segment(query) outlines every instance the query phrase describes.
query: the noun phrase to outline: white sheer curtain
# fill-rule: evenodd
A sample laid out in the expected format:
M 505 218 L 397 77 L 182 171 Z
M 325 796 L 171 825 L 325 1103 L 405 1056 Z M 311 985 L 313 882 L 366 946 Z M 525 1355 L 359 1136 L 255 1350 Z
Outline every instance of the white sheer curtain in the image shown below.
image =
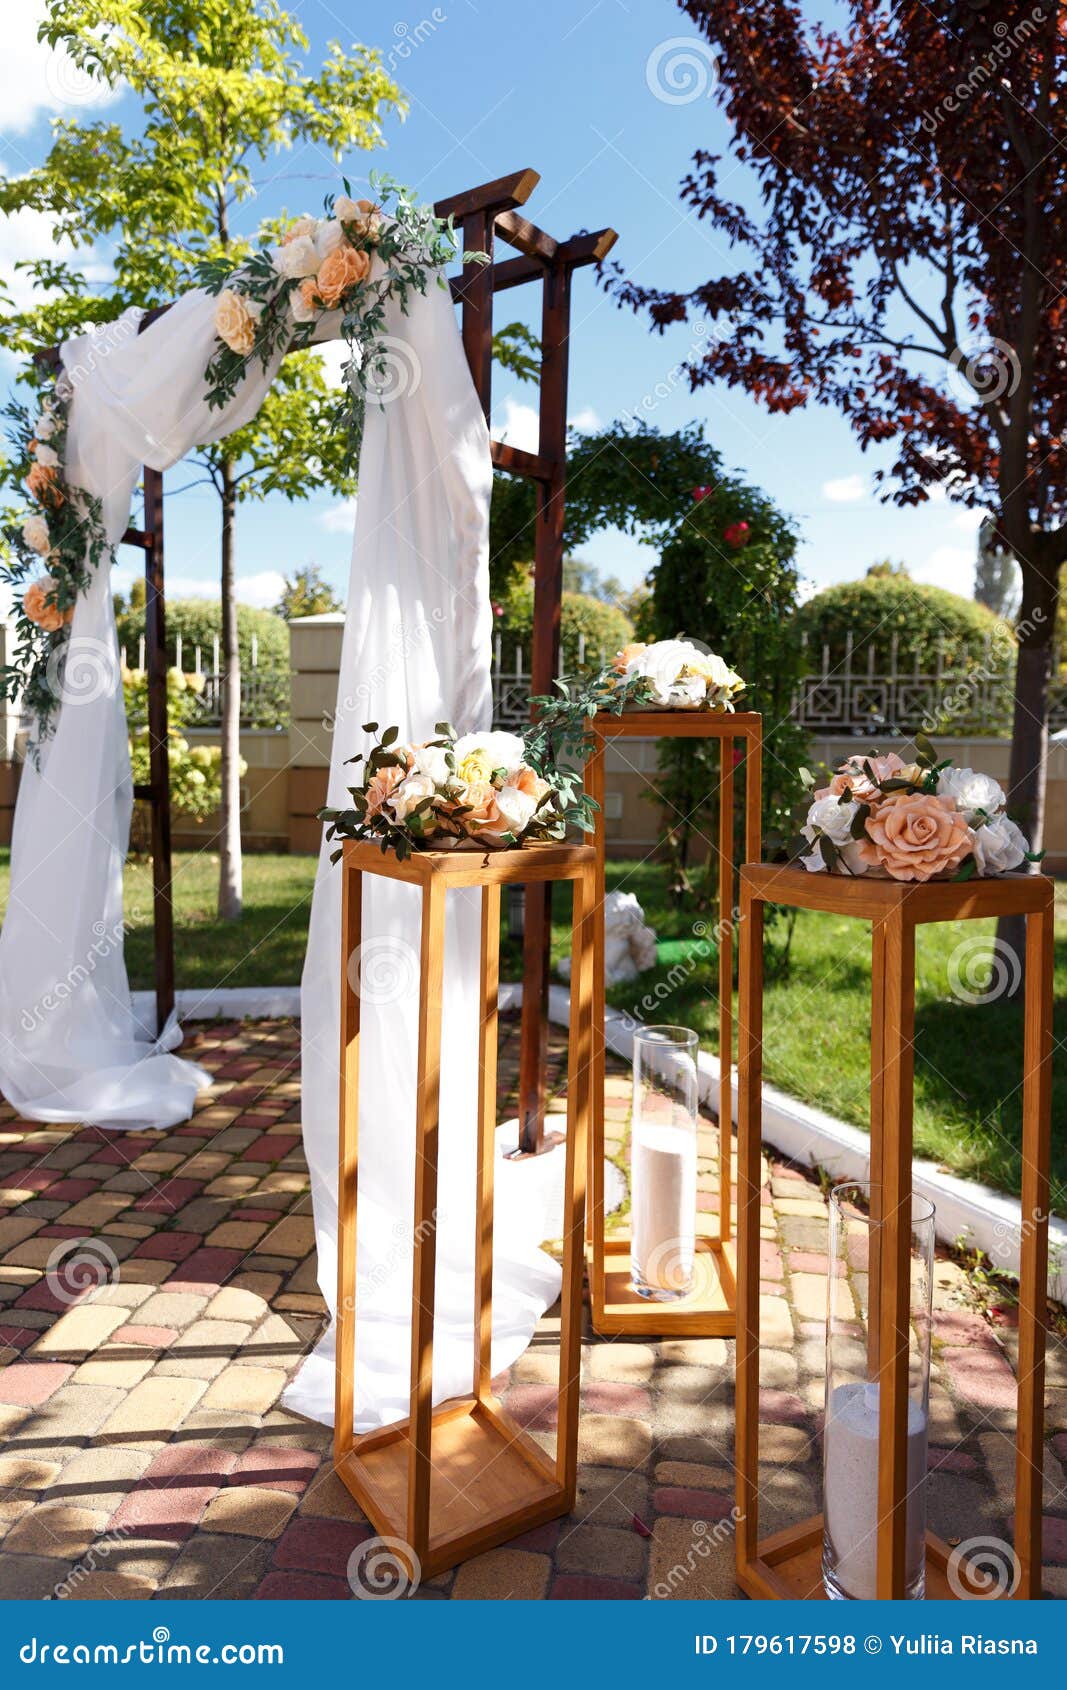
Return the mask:
M 182 1039 L 175 1023 L 158 1039 L 138 1022 L 132 1006 L 123 953 L 122 869 L 128 843 L 132 790 L 109 568 L 102 564 L 76 607 L 54 736 L 43 743 L 39 768 L 25 764 L 14 820 L 10 898 L 0 938 L 0 1090 L 31 1120 L 91 1123 L 106 1127 L 166 1127 L 187 1118 L 206 1076 L 200 1068 L 169 1053 Z M 214 348 L 213 300 L 199 290 L 184 297 L 139 337 L 139 311 L 63 346 L 63 365 L 73 384 L 65 464 L 68 480 L 101 500 L 104 525 L 112 545 L 122 537 L 142 462 L 164 470 L 198 444 L 231 432 L 255 414 L 276 370 L 255 370 L 223 412 L 208 410 L 202 374 Z
M 488 517 L 491 477 L 488 432 L 467 366 L 448 292 L 432 286 L 405 317 L 393 309 L 387 327 L 398 369 L 397 396 L 383 407 L 368 403 L 329 783 L 329 803 L 343 804 L 352 775 L 344 761 L 369 744 L 362 723 L 399 724 L 403 737 L 429 738 L 445 718 L 462 730 L 489 727 L 491 719 Z M 360 1431 L 407 1415 L 413 1228 L 415 1086 L 419 965 L 419 899 L 417 889 L 366 876 L 361 956 L 360 1183 L 357 1277 L 355 1424 Z M 447 913 L 435 1311 L 434 1400 L 470 1391 L 473 1361 L 473 1274 L 479 893 L 452 893 Z M 325 845 L 320 855 L 302 989 L 303 1131 L 311 1173 L 321 1290 L 333 1312 L 336 1292 L 340 882 Z M 494 1262 L 494 1370 L 508 1366 L 528 1344 L 538 1317 L 559 1293 L 559 1268 L 537 1247 L 544 1234 L 544 1210 L 521 1180 L 498 1185 Z M 332 1424 L 334 1339 L 332 1327 L 282 1399 L 286 1407 Z

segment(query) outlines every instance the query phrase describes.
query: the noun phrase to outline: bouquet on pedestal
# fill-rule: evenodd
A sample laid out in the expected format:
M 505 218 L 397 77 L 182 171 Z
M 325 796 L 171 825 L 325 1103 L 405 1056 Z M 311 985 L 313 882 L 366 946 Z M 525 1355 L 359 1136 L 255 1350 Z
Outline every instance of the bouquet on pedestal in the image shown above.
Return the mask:
M 840 766 L 827 787 L 814 791 L 797 856 L 807 870 L 917 881 L 997 876 L 1037 860 L 1019 826 L 1006 815 L 1006 794 L 992 776 L 939 759 L 928 738 L 917 735 L 915 760 L 907 763 L 896 753 L 851 756 Z M 809 786 L 814 779 L 804 770 Z
M 327 838 L 342 837 L 378 841 L 383 852 L 393 850 L 401 860 L 420 849 L 498 849 L 564 838 L 569 826 L 590 830 L 592 805 L 576 773 L 544 764 L 527 746 L 526 737 L 501 730 L 458 735 L 449 723 L 439 723 L 435 738 L 419 743 L 399 743 L 399 730 L 392 726 L 380 734 L 372 750 L 349 760 L 362 767 L 362 780 L 349 789 L 352 805 L 343 809 L 323 808 L 317 814 L 329 824 Z M 369 723 L 364 731 L 378 735 L 378 723 Z

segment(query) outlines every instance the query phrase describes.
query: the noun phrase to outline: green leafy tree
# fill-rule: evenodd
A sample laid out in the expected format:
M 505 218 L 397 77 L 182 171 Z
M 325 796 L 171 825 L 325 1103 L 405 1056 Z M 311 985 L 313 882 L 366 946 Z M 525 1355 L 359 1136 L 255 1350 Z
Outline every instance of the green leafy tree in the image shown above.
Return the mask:
M 669 535 L 651 577 L 651 599 L 642 630 L 647 638 L 661 639 L 683 634 L 717 651 L 749 684 L 738 700 L 738 709 L 760 711 L 764 721 L 764 772 L 762 806 L 765 855 L 772 857 L 783 849 L 792 833 L 792 812 L 801 790 L 799 772 L 805 756 L 805 735 L 790 716 L 800 666 L 794 526 L 764 493 L 721 473 Z M 659 743 L 656 795 L 662 810 L 665 842 L 673 871 L 673 893 L 704 910 L 713 908 L 717 894 L 715 842 L 718 828 L 718 744 L 708 740 L 674 740 Z M 746 768 L 738 769 L 737 828 L 740 848 Z
M 196 677 L 184 675 L 172 667 L 167 677 L 169 770 L 171 806 L 176 815 L 201 823 L 218 810 L 221 797 L 221 748 L 191 743 L 181 729 L 197 722 L 200 689 Z M 127 717 L 132 778 L 137 786 L 151 781 L 151 749 L 148 722 L 147 676 L 146 671 L 123 669 L 123 683 Z M 131 850 L 138 855 L 149 855 L 151 848 L 151 806 L 139 800 L 135 805 L 131 828 Z
M 276 609 L 277 614 L 288 621 L 317 614 L 343 611 L 344 604 L 323 576 L 320 566 L 309 563 L 285 578 L 285 585 Z
M 237 264 L 249 250 L 232 225 L 235 214 L 256 192 L 259 169 L 275 171 L 281 154 L 301 145 L 339 161 L 346 152 L 383 145 L 383 121 L 405 103 L 375 50 L 331 42 L 324 63 L 309 72 L 302 61 L 309 45 L 298 20 L 272 0 L 48 0 L 42 37 L 65 48 L 75 63 L 110 87 L 122 86 L 141 106 L 134 123 L 57 121 L 45 162 L 18 177 L 0 177 L 0 212 L 43 212 L 59 240 L 83 250 L 105 241 L 112 252 L 113 274 L 105 289 L 93 288 L 78 262 L 41 258 L 27 266 L 39 291 L 29 310 L 0 312 L 0 328 L 9 346 L 28 351 L 91 323 L 110 320 L 129 304 L 149 307 L 172 299 L 188 286 L 195 262 L 224 255 Z M 303 497 L 311 484 L 352 491 L 341 469 L 341 441 L 328 432 L 324 366 L 313 351 L 288 359 L 264 406 L 249 425 L 198 455 L 199 474 L 219 495 L 221 515 L 222 660 L 224 665 L 219 910 L 224 917 L 237 918 L 242 904 L 239 773 L 240 670 L 235 591 L 235 526 L 239 504 L 277 493 L 291 499 Z

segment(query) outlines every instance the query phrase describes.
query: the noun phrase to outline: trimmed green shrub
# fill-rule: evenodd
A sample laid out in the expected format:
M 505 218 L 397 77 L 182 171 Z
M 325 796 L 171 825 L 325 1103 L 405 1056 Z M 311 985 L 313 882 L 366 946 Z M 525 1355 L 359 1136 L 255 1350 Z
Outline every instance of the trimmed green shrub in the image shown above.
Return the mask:
M 254 707 L 244 714 L 245 726 L 285 727 L 289 719 L 289 631 L 287 621 L 271 611 L 238 604 L 238 640 L 243 680 L 247 683 L 252 671 L 252 642 L 256 639 L 258 672 L 254 688 Z M 182 638 L 182 669 L 188 673 L 194 669 L 195 647 L 200 646 L 202 668 L 210 670 L 214 637 L 221 636 L 221 604 L 217 601 L 196 598 L 170 601 L 166 605 L 167 653 L 169 664 L 176 665 L 178 637 Z M 127 608 L 117 619 L 118 644 L 132 666 L 138 663 L 139 642 L 145 631 L 145 607 Z
M 561 619 L 561 640 L 564 668 L 569 675 L 579 673 L 579 649 L 584 635 L 584 662 L 581 672 L 590 673 L 600 666 L 602 653 L 604 662 L 609 662 L 616 652 L 633 638 L 633 627 L 629 618 L 616 606 L 586 594 L 565 592 L 562 596 Z M 504 603 L 504 615 L 496 622 L 496 632 L 501 635 L 502 672 L 506 675 L 514 671 L 517 650 L 521 648 L 524 670 L 529 670 L 532 641 L 533 605 L 533 583 L 528 578 L 512 589 Z

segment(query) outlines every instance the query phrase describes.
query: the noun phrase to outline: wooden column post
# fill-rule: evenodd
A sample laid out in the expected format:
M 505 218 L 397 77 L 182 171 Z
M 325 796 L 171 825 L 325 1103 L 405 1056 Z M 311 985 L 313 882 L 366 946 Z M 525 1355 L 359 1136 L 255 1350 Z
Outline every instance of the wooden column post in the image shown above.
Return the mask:
M 546 269 L 543 290 L 541 389 L 539 455 L 550 467 L 550 479 L 538 483 L 531 674 L 532 694 L 549 694 L 559 664 L 562 585 L 570 296 L 570 267 L 557 257 Z M 519 1084 L 519 1151 L 534 1154 L 545 1148 L 544 1121 L 552 892 L 547 882 L 525 890 L 523 992 Z
M 164 504 L 162 472 L 144 468 L 146 618 L 145 623 L 152 830 L 154 945 L 154 970 L 157 1016 L 157 1032 L 161 1032 L 176 1003 L 173 924 L 171 817 L 169 777 L 169 757 L 163 537 Z

